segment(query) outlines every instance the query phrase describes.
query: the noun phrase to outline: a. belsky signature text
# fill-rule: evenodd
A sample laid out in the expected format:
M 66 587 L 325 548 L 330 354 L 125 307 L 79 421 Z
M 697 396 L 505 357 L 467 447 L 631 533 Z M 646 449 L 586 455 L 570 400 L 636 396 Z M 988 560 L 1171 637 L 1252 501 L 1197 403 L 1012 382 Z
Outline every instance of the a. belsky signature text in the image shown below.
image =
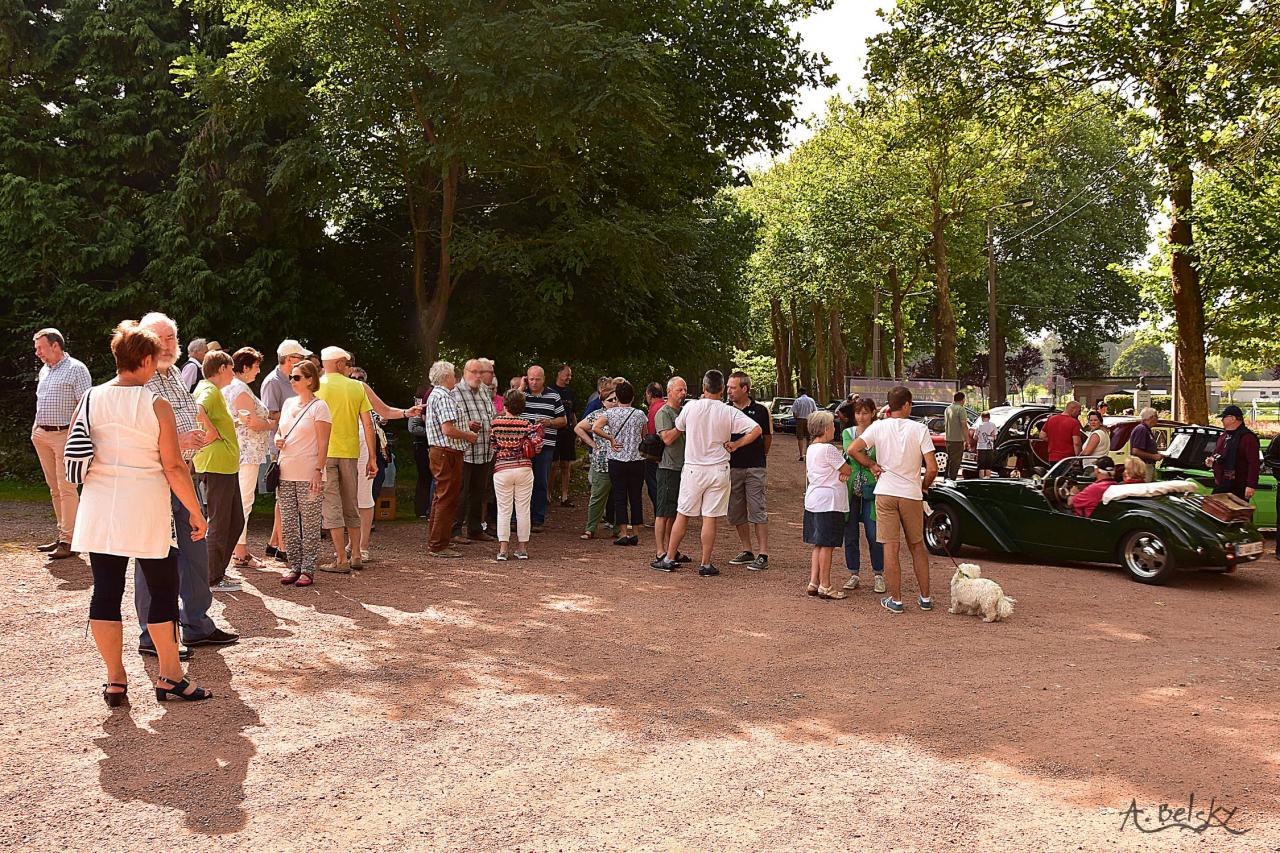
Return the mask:
M 1173 806 L 1167 803 L 1148 809 L 1139 808 L 1134 797 L 1129 807 L 1122 814 L 1121 832 L 1131 824 L 1136 829 L 1145 833 L 1154 833 L 1175 829 L 1201 834 L 1211 829 L 1221 829 L 1233 835 L 1242 835 L 1251 830 L 1230 825 L 1239 808 L 1217 804 L 1216 798 L 1211 798 L 1208 807 L 1197 808 L 1195 793 L 1191 792 L 1186 805 Z

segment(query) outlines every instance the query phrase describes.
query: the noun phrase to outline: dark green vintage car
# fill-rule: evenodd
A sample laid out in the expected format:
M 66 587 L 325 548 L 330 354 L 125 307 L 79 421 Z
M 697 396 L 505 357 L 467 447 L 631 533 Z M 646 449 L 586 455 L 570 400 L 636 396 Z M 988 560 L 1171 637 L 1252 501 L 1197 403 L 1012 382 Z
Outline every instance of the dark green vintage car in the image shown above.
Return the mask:
M 1202 509 L 1203 495 L 1195 494 L 1193 484 L 1152 483 L 1133 490 L 1154 492 L 1182 489 L 1186 491 L 1112 499 L 1111 493 L 1090 517 L 1076 516 L 1069 505 L 1071 495 L 1093 481 L 1092 469 L 1081 456 L 1057 462 L 1042 480 L 992 479 L 936 482 L 926 494 L 925 540 L 932 553 L 955 555 L 964 544 L 1038 559 L 1106 563 L 1123 565 L 1135 581 L 1156 584 L 1168 582 L 1177 570 L 1206 569 L 1231 572 L 1241 563 L 1256 560 L 1262 551 L 1262 539 L 1255 529 L 1243 523 L 1222 523 Z

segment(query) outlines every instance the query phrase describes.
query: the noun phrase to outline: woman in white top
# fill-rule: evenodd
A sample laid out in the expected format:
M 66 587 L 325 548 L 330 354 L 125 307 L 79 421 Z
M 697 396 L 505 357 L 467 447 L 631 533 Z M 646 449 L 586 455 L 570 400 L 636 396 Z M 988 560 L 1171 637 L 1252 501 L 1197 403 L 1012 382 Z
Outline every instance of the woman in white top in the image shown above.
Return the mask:
M 159 677 L 154 689 L 160 702 L 172 696 L 187 700 L 212 699 L 212 694 L 190 684 L 184 677 L 178 654 L 178 575 L 170 496 L 171 491 L 189 512 L 192 540 L 203 539 L 207 527 L 179 446 L 175 417 L 170 404 L 143 386 L 155 373 L 161 343 L 155 333 L 130 320 L 117 326 L 111 342 L 118 377 L 87 392 L 75 417 L 85 419 L 94 455 L 86 475 L 71 548 L 89 555 L 94 581 L 90 607 L 90 628 L 109 675 L 102 697 L 110 708 L 127 704 L 127 676 L 122 660 L 123 631 L 121 605 L 129 559 L 135 558 L 151 593 L 147 627 L 159 660 Z
M 1103 417 L 1099 412 L 1095 410 L 1089 412 L 1087 420 L 1088 433 L 1080 454 L 1085 457 L 1096 458 L 1109 454 L 1110 449 L 1110 431 L 1104 426 Z
M 813 546 L 810 581 L 806 593 L 826 599 L 839 600 L 848 597 L 844 591 L 831 589 L 830 573 L 834 550 L 843 544 L 845 516 L 849 509 L 848 481 L 851 469 L 843 454 L 833 443 L 835 435 L 834 416 L 830 411 L 821 410 L 811 414 L 806 421 L 810 443 L 806 451 L 807 488 L 805 494 L 803 522 L 803 540 Z
M 233 564 L 239 568 L 267 568 L 247 547 L 248 519 L 255 499 L 260 468 L 266 458 L 269 435 L 272 425 L 268 418 L 268 411 L 249 386 L 260 374 L 263 355 L 250 347 L 243 347 L 233 354 L 233 379 L 221 392 L 234 421 L 240 450 L 240 460 L 238 477 L 245 522 L 233 553 Z
M 297 396 L 284 402 L 275 441 L 280 453 L 278 462 L 280 477 L 277 496 L 288 566 L 280 581 L 285 585 L 308 586 L 313 584 L 322 529 L 324 475 L 333 418 L 326 403 L 314 396 L 319 387 L 319 372 L 312 362 L 304 361 L 291 368 L 288 378 Z

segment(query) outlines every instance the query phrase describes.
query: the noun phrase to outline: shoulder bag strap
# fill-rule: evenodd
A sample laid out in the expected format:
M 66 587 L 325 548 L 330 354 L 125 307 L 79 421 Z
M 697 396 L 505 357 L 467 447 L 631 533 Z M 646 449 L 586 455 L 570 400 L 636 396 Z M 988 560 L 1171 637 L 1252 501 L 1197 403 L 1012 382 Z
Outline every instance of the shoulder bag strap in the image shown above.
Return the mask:
M 294 424 L 290 427 L 289 431 L 285 434 L 284 439 L 287 443 L 287 439 L 300 423 L 307 410 L 311 408 L 319 398 L 314 398 L 299 414 Z

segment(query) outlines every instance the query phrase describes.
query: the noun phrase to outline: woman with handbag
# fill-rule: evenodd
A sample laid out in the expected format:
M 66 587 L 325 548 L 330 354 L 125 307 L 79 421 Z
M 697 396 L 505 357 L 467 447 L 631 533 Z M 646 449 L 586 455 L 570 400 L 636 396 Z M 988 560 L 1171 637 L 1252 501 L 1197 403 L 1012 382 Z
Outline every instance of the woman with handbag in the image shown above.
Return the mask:
M 280 457 L 268 467 L 266 484 L 269 491 L 275 486 L 288 566 L 281 578 L 282 585 L 309 586 L 313 584 L 321 536 L 324 477 L 332 420 L 328 405 L 314 395 L 319 388 L 319 371 L 310 361 L 303 361 L 291 368 L 288 378 L 297 396 L 283 403 L 276 440 Z
M 615 522 L 617 535 L 613 544 L 623 546 L 639 544 L 635 529 L 643 524 L 641 497 L 645 481 L 644 457 L 639 452 L 647 421 L 646 413 L 633 407 L 634 387 L 625 380 L 616 384 L 613 394 L 617 399 L 618 406 L 607 411 L 604 418 L 596 420 L 592 429 L 595 434 L 609 439 L 610 447 L 607 454 L 609 474 L 615 505 Z M 631 512 L 628 518 L 628 504 Z
M 233 354 L 233 379 L 222 391 L 224 401 L 233 419 L 240 452 L 240 459 L 238 479 L 245 523 L 233 552 L 232 561 L 236 568 L 270 569 L 250 551 L 247 545 L 248 523 L 256 495 L 261 464 L 266 459 L 269 434 L 273 426 L 268 417 L 268 410 L 250 387 L 260 373 L 263 355 L 251 347 L 243 347 Z
M 155 333 L 130 321 L 118 325 L 110 343 L 118 372 L 116 378 L 85 393 L 67 442 L 66 476 L 72 482 L 84 484 L 71 545 L 73 551 L 88 553 L 94 580 L 90 609 L 90 628 L 109 675 L 102 696 L 110 708 L 127 705 L 127 678 L 122 659 L 123 627 L 121 605 L 129 559 L 135 558 L 151 593 L 146 625 L 159 659 L 159 677 L 154 687 L 159 702 L 172 697 L 190 701 L 212 698 L 210 693 L 189 683 L 182 672 L 178 647 L 178 574 L 170 491 L 190 513 L 191 540 L 202 540 L 207 529 L 188 469 L 179 446 L 175 416 L 169 403 L 144 387 L 155 374 L 162 345 Z
M 497 535 L 499 542 L 498 562 L 509 559 L 510 528 L 513 505 L 516 513 L 518 546 L 514 553 L 516 559 L 523 560 L 528 558 L 527 547 L 531 532 L 531 501 L 534 483 L 532 461 L 542 449 L 542 427 L 524 419 L 525 397 L 523 392 L 513 389 L 503 396 L 503 413 L 491 421 L 490 441 L 495 450 L 493 479 L 497 506 Z

